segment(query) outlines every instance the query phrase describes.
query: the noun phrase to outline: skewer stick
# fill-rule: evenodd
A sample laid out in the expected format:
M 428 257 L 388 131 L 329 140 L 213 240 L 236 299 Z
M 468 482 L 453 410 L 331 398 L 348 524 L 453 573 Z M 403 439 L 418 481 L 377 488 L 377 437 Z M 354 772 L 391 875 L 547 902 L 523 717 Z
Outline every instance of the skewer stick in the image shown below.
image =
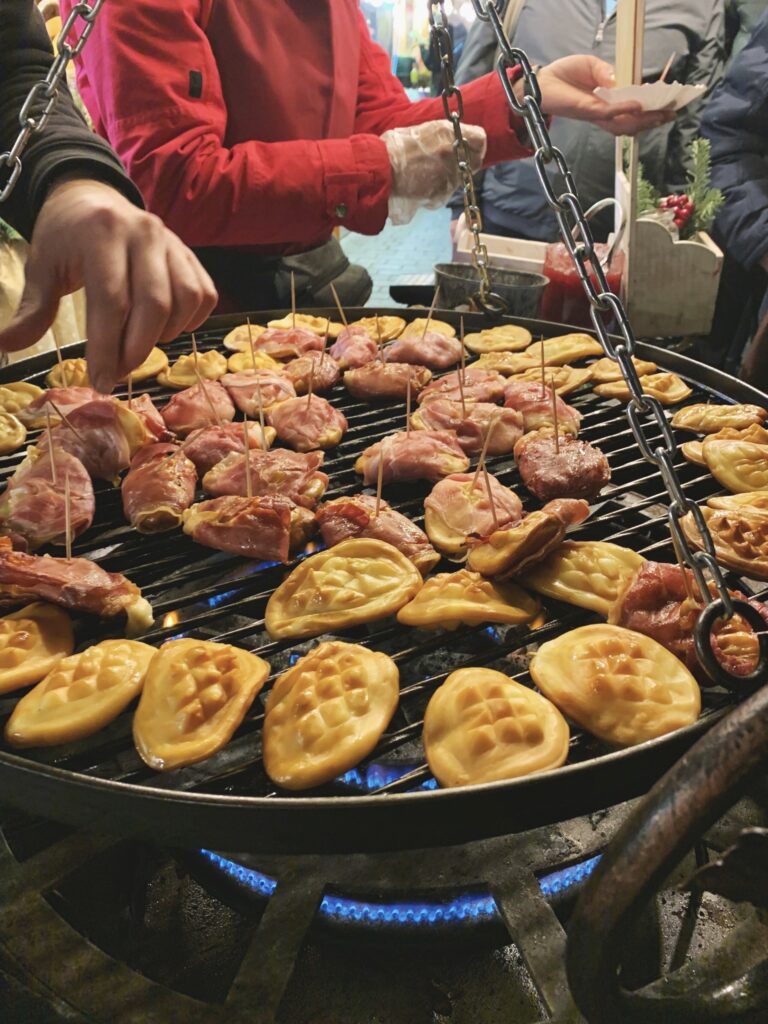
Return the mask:
M 60 345 L 55 333 L 53 333 L 53 338 L 57 356 L 63 386 L 69 386 L 69 381 L 65 369 L 62 355 Z
M 465 332 L 463 314 L 460 319 L 460 332 L 461 348 L 460 369 L 460 373 L 462 388 L 465 383 L 466 363 Z
M 57 474 L 55 464 L 52 436 L 52 431 L 50 414 L 50 410 L 46 407 L 47 434 L 48 446 L 51 463 L 51 472 L 52 482 L 55 487 L 57 484 Z
M 470 493 L 476 488 L 478 479 L 481 472 L 484 468 L 489 445 L 494 431 L 499 419 L 499 414 L 497 414 L 490 420 L 485 439 L 470 491 Z
M 192 346 L 193 360 L 196 368 L 198 366 L 199 356 L 195 333 L 193 332 L 191 336 Z
M 259 419 L 261 435 L 261 446 L 263 451 L 267 451 L 268 447 L 265 429 L 265 421 L 263 399 L 259 380 L 257 378 L 256 383 L 256 393 L 258 408 Z
M 257 368 L 253 335 L 252 327 L 250 317 L 246 317 L 246 321 L 248 330 L 248 334 L 249 346 L 251 355 L 252 367 L 255 373 Z
M 294 331 L 296 328 L 296 300 L 295 277 L 294 271 L 291 271 L 291 306 L 292 328 Z
M 339 315 L 344 327 L 348 327 L 349 325 L 337 292 L 335 286 L 331 282 L 330 287 Z
M 328 343 L 329 339 L 330 325 L 330 320 L 328 317 L 326 320 L 326 326 L 323 341 L 323 345 L 321 354 L 320 365 L 323 366 L 325 361 Z
M 65 525 L 65 543 L 66 559 L 69 561 L 72 557 L 71 517 L 70 502 L 70 493 L 69 476 L 66 472 L 64 484 L 64 503 Z
M 406 434 L 409 435 L 411 423 L 411 379 L 410 368 L 407 376 L 406 397 Z
M 129 373 L 127 380 L 127 387 L 128 391 L 127 396 L 127 401 L 128 407 L 130 410 L 132 406 L 133 396 L 133 378 L 132 373 Z
M 204 381 L 196 365 L 194 369 L 198 384 L 198 385 L 206 401 L 213 416 L 215 424 L 218 426 L 222 426 L 222 421 L 205 386 Z
M 660 76 L 658 82 L 664 82 L 669 71 L 676 56 L 676 52 L 674 50 L 668 59 Z
M 486 465 L 483 465 L 483 470 L 487 493 L 494 526 L 494 531 L 498 530 L 499 527 L 492 490 L 490 478 Z
M 314 359 L 312 360 L 309 373 L 308 386 L 307 400 L 306 407 L 308 411 L 311 407 L 311 403 L 313 392 L 315 365 Z
M 379 360 L 383 365 L 385 361 L 384 356 L 383 338 L 382 338 L 380 321 L 378 316 L 376 316 L 376 325 L 378 344 L 378 350 Z
M 555 449 L 558 456 L 560 452 L 559 437 L 559 429 L 557 407 L 557 393 L 555 389 L 554 378 L 551 378 L 552 405 L 554 428 Z
M 540 368 L 541 376 L 541 388 L 542 398 L 545 397 L 546 392 L 545 373 L 545 361 L 544 346 L 542 341 L 540 350 L 541 356 Z
M 68 417 L 61 411 L 53 400 L 49 396 L 48 402 L 62 421 L 82 443 L 87 445 L 87 440 L 72 424 Z
M 383 480 L 384 450 L 383 452 L 384 441 L 381 446 L 380 448 L 377 475 L 377 480 L 376 503 L 375 507 L 374 518 L 378 517 L 380 509 L 382 494 Z
M 243 439 L 244 447 L 245 469 L 246 497 L 250 500 L 253 496 L 253 492 L 249 450 L 248 420 L 247 416 L 244 412 L 243 429 Z
M 434 296 L 429 310 L 422 335 L 422 342 L 423 342 L 428 331 L 436 306 L 440 290 L 440 286 L 438 285 L 435 290 Z

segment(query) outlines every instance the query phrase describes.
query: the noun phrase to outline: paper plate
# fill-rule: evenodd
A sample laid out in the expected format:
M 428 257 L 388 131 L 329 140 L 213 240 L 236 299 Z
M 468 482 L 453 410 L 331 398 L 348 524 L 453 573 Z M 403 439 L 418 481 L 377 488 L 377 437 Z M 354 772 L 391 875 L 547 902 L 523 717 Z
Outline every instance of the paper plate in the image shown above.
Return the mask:
M 611 104 L 634 101 L 639 103 L 644 111 L 665 110 L 678 110 L 702 96 L 707 89 L 701 85 L 686 85 L 678 83 L 657 82 L 614 88 L 597 87 L 594 91 L 595 95 Z

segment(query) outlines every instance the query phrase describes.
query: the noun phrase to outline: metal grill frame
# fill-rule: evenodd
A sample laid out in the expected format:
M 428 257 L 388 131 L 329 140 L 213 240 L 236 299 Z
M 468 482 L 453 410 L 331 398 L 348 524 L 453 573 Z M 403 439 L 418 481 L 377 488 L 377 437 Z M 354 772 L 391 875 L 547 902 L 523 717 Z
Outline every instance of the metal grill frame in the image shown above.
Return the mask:
M 511 781 L 451 790 L 399 792 L 397 784 L 383 794 L 352 796 L 241 796 L 192 792 L 168 784 L 169 776 L 157 776 L 141 784 L 114 781 L 39 762 L 28 756 L 0 750 L 0 786 L 5 800 L 30 812 L 120 835 L 132 835 L 179 847 L 211 846 L 215 848 L 270 853 L 338 853 L 417 848 L 458 843 L 528 829 L 613 805 L 643 793 L 728 707 L 724 697 L 722 705 L 686 729 L 633 748 L 608 753 L 552 771 Z M 683 376 L 716 399 L 766 405 L 768 399 L 755 388 L 677 353 L 640 343 L 637 354 Z M 19 362 L 0 372 L 0 382 L 35 377 L 51 367 L 56 357 L 49 353 Z M 244 319 L 244 314 L 213 317 L 197 332 L 201 351 Z M 518 318 L 504 318 L 547 338 L 580 329 Z M 348 310 L 349 321 L 365 316 L 418 315 L 421 311 L 365 308 Z M 487 327 L 488 320 L 480 314 L 463 314 L 467 333 Z M 171 357 L 190 348 L 187 337 L 165 347 Z M 252 313 L 256 323 L 285 315 L 284 311 Z M 441 310 L 438 317 L 459 327 L 459 314 Z M 66 347 L 64 357 L 83 355 L 83 344 Z M 654 501 L 665 504 L 660 477 Z M 0 712 L 9 713 L 11 700 L 0 700 Z M 333 310 L 309 310 L 315 315 L 333 317 Z M 537 632 L 552 635 L 556 622 Z M 518 646 L 547 638 L 535 635 Z M 659 473 L 640 463 L 652 477 Z

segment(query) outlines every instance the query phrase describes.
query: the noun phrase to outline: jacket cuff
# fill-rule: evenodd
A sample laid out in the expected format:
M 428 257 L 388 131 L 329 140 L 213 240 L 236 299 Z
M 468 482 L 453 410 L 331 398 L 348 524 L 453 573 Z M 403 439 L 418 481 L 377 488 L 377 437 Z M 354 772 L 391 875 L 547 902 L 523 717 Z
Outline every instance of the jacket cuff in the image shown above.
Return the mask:
M 326 215 L 333 224 L 366 234 L 376 234 L 383 229 L 388 213 L 388 202 L 392 181 L 391 167 L 385 144 L 375 135 L 355 135 L 348 139 L 323 141 L 321 148 L 323 162 Z
M 473 96 L 471 104 L 465 104 L 465 122 L 483 124 L 488 138 L 488 145 L 484 167 L 506 161 L 530 157 L 533 153 L 525 122 L 510 108 L 506 95 L 495 70 L 482 79 L 486 88 L 477 97 Z M 513 85 L 523 74 L 519 66 L 509 70 L 508 76 Z

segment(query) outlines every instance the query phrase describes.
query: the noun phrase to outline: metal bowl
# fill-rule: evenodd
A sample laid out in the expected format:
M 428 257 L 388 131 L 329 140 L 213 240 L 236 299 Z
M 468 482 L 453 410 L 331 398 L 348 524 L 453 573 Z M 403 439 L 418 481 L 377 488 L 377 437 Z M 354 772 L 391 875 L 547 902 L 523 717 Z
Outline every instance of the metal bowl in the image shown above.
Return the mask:
M 493 291 L 507 303 L 507 314 L 533 318 L 537 317 L 541 296 L 549 280 L 543 275 L 534 273 L 499 269 L 490 269 L 489 274 Z M 444 308 L 453 308 L 469 304 L 478 291 L 479 281 L 477 271 L 472 265 L 463 263 L 440 263 L 435 266 L 436 283 L 440 286 L 440 305 Z

